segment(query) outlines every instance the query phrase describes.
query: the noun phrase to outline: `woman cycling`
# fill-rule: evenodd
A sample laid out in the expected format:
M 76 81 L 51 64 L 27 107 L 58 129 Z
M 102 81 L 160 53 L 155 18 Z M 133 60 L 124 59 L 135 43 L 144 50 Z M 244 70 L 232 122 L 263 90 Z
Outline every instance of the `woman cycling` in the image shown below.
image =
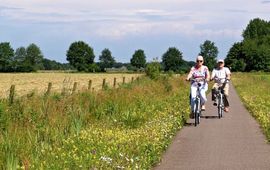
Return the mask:
M 224 67 L 224 60 L 220 59 L 219 61 L 218 59 L 218 67 L 212 71 L 211 80 L 215 80 L 215 82 L 212 89 L 212 99 L 214 102 L 215 107 L 217 105 L 216 96 L 218 87 L 224 83 L 226 83 L 224 87 L 223 88 L 225 96 L 224 97 L 224 104 L 225 108 L 224 111 L 227 112 L 229 111 L 229 104 L 228 100 L 229 92 L 229 84 L 227 83 L 229 81 L 231 77 L 231 73 L 229 69 L 230 68 Z M 224 81 L 228 81 L 226 82 Z
M 186 79 L 188 82 L 191 78 L 192 82 L 191 80 L 191 109 L 193 113 L 194 104 L 196 99 L 196 95 L 197 87 L 198 83 L 201 83 L 200 90 L 201 102 L 202 106 L 201 108 L 203 112 L 205 109 L 205 102 L 207 101 L 206 94 L 207 89 L 208 91 L 208 86 L 207 82 L 208 82 L 210 77 L 208 67 L 203 65 L 204 61 L 202 56 L 198 56 L 196 60 L 196 65 L 192 67 Z M 193 117 L 193 115 L 191 112 L 190 116 Z

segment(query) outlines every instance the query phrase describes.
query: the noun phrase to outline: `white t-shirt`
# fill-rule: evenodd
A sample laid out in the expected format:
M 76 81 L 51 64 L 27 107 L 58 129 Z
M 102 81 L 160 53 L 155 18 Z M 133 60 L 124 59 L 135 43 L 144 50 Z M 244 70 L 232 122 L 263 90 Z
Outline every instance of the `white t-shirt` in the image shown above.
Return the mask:
M 221 68 L 223 69 L 214 69 L 212 72 L 211 78 L 214 78 L 216 83 L 224 83 L 226 77 L 231 74 L 230 70 L 226 67 Z M 216 78 L 218 79 L 215 79 Z M 221 80 L 218 80 L 219 79 Z

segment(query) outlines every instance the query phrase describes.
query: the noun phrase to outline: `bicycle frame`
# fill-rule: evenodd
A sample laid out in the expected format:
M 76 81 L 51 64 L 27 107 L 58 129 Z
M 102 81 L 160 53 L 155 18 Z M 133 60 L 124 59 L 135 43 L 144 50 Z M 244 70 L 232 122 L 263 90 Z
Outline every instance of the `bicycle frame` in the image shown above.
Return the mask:
M 195 123 L 194 125 L 196 126 L 200 123 L 201 109 L 201 100 L 200 91 L 200 87 L 203 85 L 202 80 L 192 79 L 189 80 L 194 82 L 192 83 L 196 83 L 197 86 L 196 95 L 195 101 L 193 106 L 192 111 L 194 115 Z M 203 81 L 205 82 L 205 78 Z M 191 97 L 190 98 L 191 100 Z
M 217 105 L 218 111 L 218 116 L 219 118 L 223 117 L 224 109 L 225 108 L 224 103 L 224 90 L 223 90 L 227 82 L 227 79 L 225 79 L 225 82 L 218 85 L 217 96 L 216 96 L 218 101 Z
M 222 87 L 218 87 L 218 91 L 217 95 L 218 105 L 217 104 L 218 110 L 218 116 L 219 118 L 223 117 L 224 109 L 224 99 L 223 88 Z
M 200 123 L 201 107 L 200 91 L 200 87 L 201 85 L 199 82 L 197 86 L 196 96 L 195 103 L 193 107 L 194 107 L 194 114 L 193 112 L 195 121 L 195 126 L 196 126 Z

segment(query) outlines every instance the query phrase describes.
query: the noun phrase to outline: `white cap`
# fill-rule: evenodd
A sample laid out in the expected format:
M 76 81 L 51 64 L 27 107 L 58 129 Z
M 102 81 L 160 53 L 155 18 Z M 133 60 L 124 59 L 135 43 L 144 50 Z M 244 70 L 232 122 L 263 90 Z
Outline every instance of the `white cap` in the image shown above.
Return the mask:
M 222 59 L 220 59 L 216 62 L 219 63 L 224 63 L 224 60 Z
M 202 60 L 203 61 L 204 60 L 202 56 L 197 56 L 197 59 L 195 60 Z

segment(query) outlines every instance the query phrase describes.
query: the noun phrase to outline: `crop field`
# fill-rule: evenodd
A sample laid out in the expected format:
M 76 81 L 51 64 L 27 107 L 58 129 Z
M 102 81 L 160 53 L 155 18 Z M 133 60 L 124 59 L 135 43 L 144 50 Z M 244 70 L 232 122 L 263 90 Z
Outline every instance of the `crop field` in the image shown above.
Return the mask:
M 189 108 L 188 103 L 189 83 L 184 81 L 184 77 L 171 77 L 163 75 L 157 80 L 152 80 L 143 76 L 138 80 L 132 82 L 119 85 L 119 88 L 107 88 L 103 90 L 94 91 L 82 91 L 74 94 L 64 95 L 60 93 L 53 93 L 47 96 L 41 95 L 24 96 L 16 98 L 12 105 L 5 99 L 0 99 L 0 169 L 151 169 L 154 165 L 160 161 L 162 154 L 169 144 L 175 134 L 184 124 L 188 118 Z
M 88 89 L 89 84 L 89 80 L 92 80 L 91 90 L 93 87 L 95 91 L 102 88 L 103 79 L 105 79 L 108 86 L 113 86 L 114 78 L 116 78 L 117 85 L 123 82 L 123 77 L 125 77 L 125 82 L 128 82 L 132 80 L 132 76 L 135 80 L 138 76 L 142 76 L 139 74 L 98 74 L 76 73 L 18 73 L 14 74 L 10 73 L 0 73 L 0 98 L 4 98 L 9 95 L 10 87 L 11 85 L 15 85 L 16 96 L 22 96 L 31 93 L 44 94 L 48 87 L 48 83 L 52 82 L 52 87 L 51 91 L 54 92 L 61 93 L 65 89 L 72 90 L 74 82 L 78 83 L 77 87 L 78 91 L 82 91 Z
M 270 74 L 268 73 L 238 73 L 233 75 L 233 83 L 236 88 L 238 92 L 238 93 L 248 109 L 260 124 L 269 142 L 270 142 L 270 87 Z

